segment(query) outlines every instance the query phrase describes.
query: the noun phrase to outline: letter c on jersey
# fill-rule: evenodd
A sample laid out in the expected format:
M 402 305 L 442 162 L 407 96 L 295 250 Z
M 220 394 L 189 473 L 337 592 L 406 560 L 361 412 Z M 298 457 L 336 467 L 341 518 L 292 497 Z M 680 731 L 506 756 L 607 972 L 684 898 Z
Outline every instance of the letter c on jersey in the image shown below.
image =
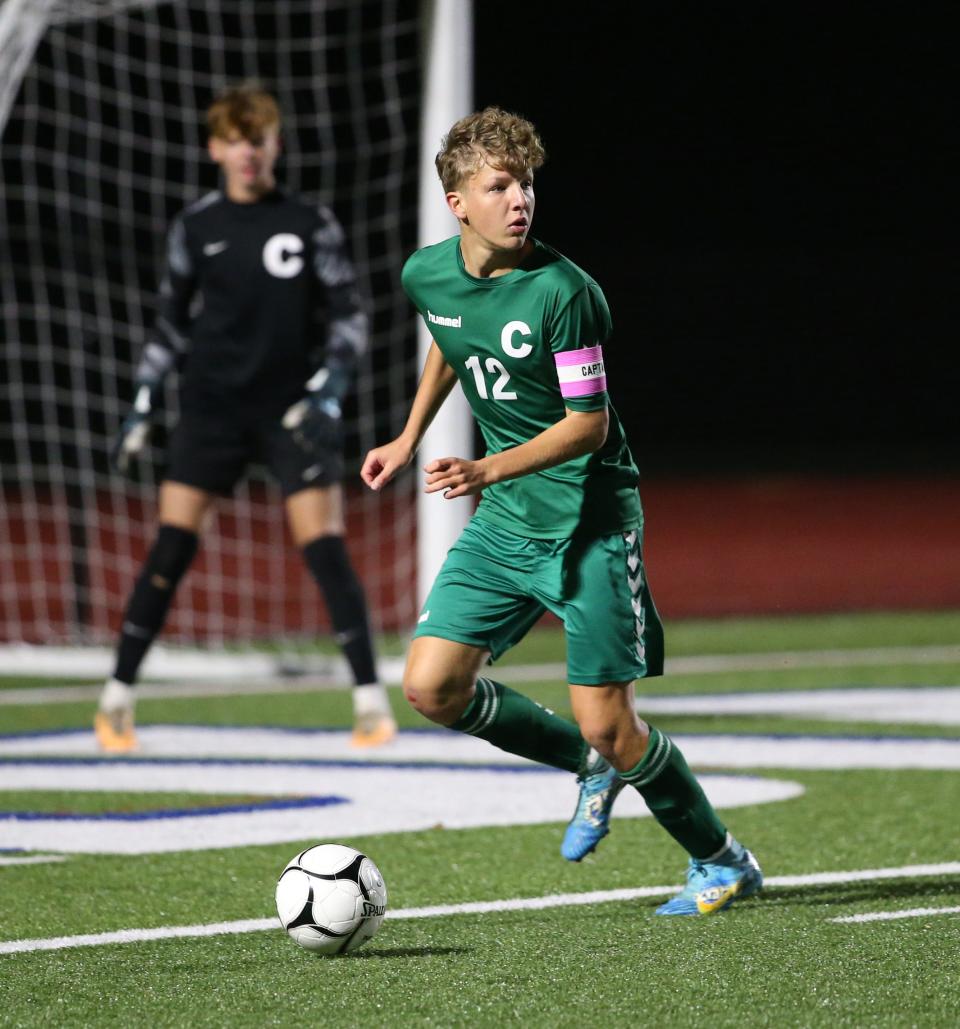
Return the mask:
M 501 334 L 501 345 L 504 352 L 510 357 L 521 358 L 528 356 L 532 352 L 533 346 L 528 343 L 523 343 L 518 346 L 512 342 L 512 337 L 516 332 L 526 336 L 532 335 L 532 330 L 524 321 L 511 321 L 503 327 Z
M 304 247 L 303 241 L 299 236 L 289 233 L 281 233 L 271 237 L 263 247 L 263 260 L 265 268 L 271 275 L 281 278 L 291 278 L 295 276 L 302 270 L 304 263 L 302 258 L 298 256 Z

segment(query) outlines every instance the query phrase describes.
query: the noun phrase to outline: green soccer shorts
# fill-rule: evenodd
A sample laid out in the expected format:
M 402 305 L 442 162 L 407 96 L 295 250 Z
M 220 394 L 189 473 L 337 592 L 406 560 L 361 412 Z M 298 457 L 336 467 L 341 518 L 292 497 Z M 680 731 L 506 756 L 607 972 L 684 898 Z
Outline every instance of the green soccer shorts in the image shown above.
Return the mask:
M 647 584 L 642 559 L 642 529 L 583 540 L 576 538 L 549 540 L 524 538 L 474 516 L 450 550 L 426 600 L 413 636 L 437 637 L 488 649 L 492 662 L 521 640 L 547 609 L 565 624 L 568 682 L 579 685 L 618 683 L 663 674 L 663 629 Z

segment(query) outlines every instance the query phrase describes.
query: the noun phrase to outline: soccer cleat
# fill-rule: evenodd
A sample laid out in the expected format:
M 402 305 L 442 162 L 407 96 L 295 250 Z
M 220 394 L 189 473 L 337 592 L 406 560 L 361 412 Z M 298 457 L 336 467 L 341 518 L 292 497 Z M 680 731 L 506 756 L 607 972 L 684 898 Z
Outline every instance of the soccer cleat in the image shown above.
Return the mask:
M 95 735 L 100 748 L 107 753 L 127 753 L 137 750 L 139 745 L 134 728 L 134 704 L 133 691 L 130 686 L 112 678 L 107 682 L 101 695 L 99 708 L 94 721 Z
M 128 711 L 118 710 L 110 712 L 97 711 L 94 722 L 95 734 L 101 750 L 110 753 L 129 753 L 137 750 L 139 745 L 132 723 L 132 713 Z
M 131 686 L 116 679 L 108 679 L 100 698 L 100 709 L 94 719 L 94 729 L 100 749 L 110 754 L 127 754 L 138 748 L 137 735 L 134 731 L 134 692 Z
M 591 749 L 585 760 L 584 767 L 578 777 L 580 791 L 577 806 L 571 820 L 566 829 L 561 847 L 561 854 L 567 861 L 579 861 L 595 850 L 598 844 L 609 832 L 610 815 L 614 802 L 625 784 L 605 759 Z
M 354 727 L 351 739 L 351 745 L 358 748 L 375 747 L 383 745 L 389 742 L 397 735 L 397 724 L 391 715 L 379 712 L 368 712 L 355 718 Z
M 762 888 L 763 878 L 759 864 L 752 853 L 732 840 L 717 861 L 702 861 L 690 858 L 686 885 L 681 892 L 656 909 L 656 915 L 703 915 L 715 913 L 726 909 L 736 900 L 751 896 Z
M 377 682 L 354 686 L 352 690 L 354 718 L 354 727 L 351 740 L 352 746 L 362 748 L 381 746 L 391 741 L 397 734 L 397 724 L 392 715 L 387 691 L 383 685 Z

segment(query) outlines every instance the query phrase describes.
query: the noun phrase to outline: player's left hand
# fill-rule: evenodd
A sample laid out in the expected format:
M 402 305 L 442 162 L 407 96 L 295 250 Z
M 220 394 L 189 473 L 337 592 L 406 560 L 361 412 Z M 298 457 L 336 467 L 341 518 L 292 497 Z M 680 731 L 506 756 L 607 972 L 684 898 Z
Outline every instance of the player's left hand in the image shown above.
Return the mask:
M 338 449 L 342 446 L 343 438 L 342 412 L 339 401 L 335 397 L 323 395 L 322 390 L 309 395 L 291 406 L 285 413 L 282 420 L 283 426 L 291 432 L 295 440 L 307 453 L 319 456 Z
M 160 387 L 158 382 L 151 383 L 140 381 L 136 386 L 134 403 L 124 420 L 110 451 L 110 460 L 114 468 L 122 474 L 129 474 L 133 460 L 141 454 L 149 438 L 150 430 L 150 419 L 154 401 L 154 392 Z
M 479 494 L 490 483 L 486 473 L 486 463 L 482 460 L 471 460 L 454 457 L 444 457 L 432 461 L 424 467 L 427 482 L 425 492 L 430 493 L 443 491 L 445 499 L 452 499 L 463 496 Z
M 150 430 L 149 412 L 143 412 L 133 409 L 126 417 L 111 447 L 110 458 L 112 466 L 123 475 L 130 473 L 133 460 L 140 456 L 149 438 Z

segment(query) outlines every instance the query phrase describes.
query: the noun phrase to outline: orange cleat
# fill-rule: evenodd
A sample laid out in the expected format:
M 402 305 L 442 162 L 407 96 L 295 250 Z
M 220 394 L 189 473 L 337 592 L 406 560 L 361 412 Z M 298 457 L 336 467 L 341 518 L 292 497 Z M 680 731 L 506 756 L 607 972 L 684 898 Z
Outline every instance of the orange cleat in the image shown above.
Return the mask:
M 108 753 L 130 753 L 138 750 L 139 745 L 134 728 L 132 708 L 117 708 L 109 711 L 101 710 L 97 712 L 94 723 L 95 735 L 101 750 Z
M 397 735 L 397 724 L 391 715 L 378 712 L 370 712 L 356 717 L 350 745 L 359 748 L 365 748 L 381 746 L 391 741 Z

